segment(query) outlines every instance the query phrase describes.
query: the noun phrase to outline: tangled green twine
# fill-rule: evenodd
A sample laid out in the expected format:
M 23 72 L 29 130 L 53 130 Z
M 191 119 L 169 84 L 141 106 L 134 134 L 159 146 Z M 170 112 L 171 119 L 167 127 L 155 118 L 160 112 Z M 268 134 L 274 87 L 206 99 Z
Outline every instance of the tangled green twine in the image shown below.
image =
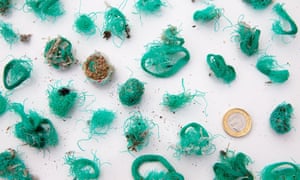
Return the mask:
M 0 91 L 0 93 L 0 116 L 4 114 L 8 109 L 8 100 L 5 96 L 4 97 Z
M 261 175 L 261 179 L 264 180 L 296 180 L 300 179 L 300 170 L 299 166 L 293 163 L 289 162 L 279 162 L 277 163 L 271 164 L 265 167 L 262 172 Z
M 246 166 L 251 162 L 250 158 L 245 154 L 241 152 L 240 152 L 236 154 L 234 152 L 230 151 L 222 151 L 221 150 L 220 155 L 221 162 L 218 162 L 213 165 L 213 169 L 216 177 L 214 178 L 217 180 L 235 180 L 239 179 L 252 180 L 254 179 L 253 174 L 248 170 Z
M 90 15 L 85 14 L 81 14 L 81 15 L 77 17 L 74 23 L 75 28 L 78 33 L 89 36 L 94 35 L 96 32 L 96 26 L 94 21 L 90 16 Z
M 38 114 L 37 112 L 30 110 L 28 115 L 24 111 L 24 106 L 21 104 L 17 103 L 13 103 L 11 106 L 12 110 L 16 113 L 21 117 L 21 122 L 17 123 L 15 126 L 15 133 L 16 137 L 20 139 L 29 145 L 33 147 L 40 148 L 44 148 L 50 146 L 56 146 L 58 143 L 58 136 L 56 131 L 53 125 L 50 120 L 43 117 Z
M 100 175 L 99 159 L 95 157 L 95 159 L 93 160 L 88 159 L 84 158 L 77 158 L 71 153 L 72 154 L 68 154 L 65 158 L 66 163 L 70 166 L 70 172 L 74 179 L 81 180 L 91 180 L 98 179 Z
M 276 83 L 282 83 L 288 80 L 289 76 L 289 71 L 277 63 L 277 59 L 276 61 L 273 56 L 265 55 L 259 58 L 256 64 L 256 68 L 262 73 L 269 77 L 270 81 Z
M 1 153 L 0 154 L 0 177 L 5 179 L 12 180 L 31 180 L 32 178 L 27 169 L 24 163 L 20 158 L 15 150 L 11 149 L 8 149 L 8 150 Z
M 98 135 L 101 135 L 106 134 L 109 129 L 110 126 L 116 117 L 115 113 L 109 110 L 103 109 L 98 109 L 98 110 L 94 112 L 90 121 L 89 122 L 89 126 L 90 132 L 93 136 L 94 134 Z
M 12 25 L 8 23 L 6 23 L 0 20 L 0 33 L 1 35 L 8 44 L 10 45 L 14 44 L 19 41 L 19 37 L 17 33 L 12 29 Z
M 174 169 L 174 168 L 163 156 L 151 154 L 147 154 L 145 155 L 139 156 L 139 157 L 135 159 L 132 165 L 131 170 L 134 180 L 184 180 L 184 177 Z M 148 163 L 159 163 L 164 166 L 164 167 L 167 171 L 168 172 L 162 171 L 158 172 L 153 170 L 151 171 L 144 177 L 144 175 L 141 175 L 139 171 L 142 165 L 146 164 Z
M 253 55 L 253 54 L 257 53 L 259 45 L 259 40 L 261 31 L 260 30 L 255 28 L 251 28 L 250 26 L 243 22 L 239 22 L 237 31 L 239 39 L 240 47 L 243 53 L 249 56 Z
M 70 41 L 63 37 L 59 37 L 53 39 L 46 43 L 46 45 L 44 51 L 44 56 L 48 64 L 52 65 L 54 68 L 59 69 L 60 67 L 64 68 L 68 67 L 76 62 L 73 56 L 72 51 L 72 45 Z
M 268 7 L 273 1 L 274 0 L 242 0 L 245 2 L 249 4 L 255 9 L 264 9 Z
M 236 78 L 236 74 L 235 70 L 233 66 L 229 65 L 226 64 L 224 58 L 220 55 L 212 54 L 208 54 L 206 59 L 207 63 L 208 64 L 210 68 L 213 72 L 216 77 L 221 79 L 226 83 L 228 84 L 232 82 Z
M 195 21 L 208 22 L 212 20 L 217 19 L 221 16 L 221 9 L 217 8 L 213 5 L 211 5 L 209 6 L 204 9 L 195 11 L 193 15 L 193 20 Z
M 74 107 L 78 99 L 78 93 L 74 90 L 73 90 L 66 86 L 62 86 L 60 87 L 52 87 L 52 89 L 48 90 L 49 107 L 54 114 L 60 117 L 66 117 L 71 111 Z
M 30 60 L 26 59 L 12 59 L 10 62 L 5 65 L 3 75 L 3 79 L 4 85 L 6 89 L 11 90 L 17 87 L 30 77 L 32 69 L 32 65 Z
M 291 130 L 291 126 L 290 121 L 292 116 L 293 110 L 293 108 L 291 104 L 283 102 L 284 103 L 279 104 L 273 111 L 270 116 L 270 123 L 271 127 L 276 133 L 280 134 L 284 134 L 290 131 Z
M 283 22 L 282 22 L 279 20 L 277 20 L 273 23 L 272 28 L 273 32 L 277 34 L 284 35 L 295 35 L 298 31 L 298 30 L 297 26 L 295 22 L 289 15 L 283 7 L 283 4 L 280 4 L 278 3 L 274 5 L 273 10 L 277 15 L 289 24 L 289 29 L 285 29 L 283 26 Z
M 10 7 L 11 9 L 11 0 L 0 0 L 0 14 L 2 14 L 2 15 L 6 13 L 7 12 Z
M 29 9 L 29 10 L 34 12 L 35 15 L 39 18 L 43 20 L 45 20 L 50 17 L 51 18 L 55 18 L 60 16 L 64 14 L 64 10 L 61 2 L 59 1 L 61 0 L 26 0 L 25 3 L 25 4 Z
M 119 97 L 120 101 L 123 105 L 132 106 L 138 104 L 141 100 L 142 96 L 144 93 L 144 84 L 137 79 L 133 78 L 129 78 L 124 84 L 120 86 L 119 91 Z
M 124 134 L 126 138 L 128 143 L 127 146 L 128 150 L 134 151 L 138 151 L 142 149 L 143 147 L 147 145 L 149 140 L 151 127 L 150 121 L 144 118 L 140 112 L 136 112 L 132 115 L 125 121 L 124 126 Z
M 154 13 L 160 10 L 163 5 L 163 2 L 160 0 L 138 0 L 135 4 L 135 6 L 137 9 L 138 10 L 145 13 L 149 14 Z

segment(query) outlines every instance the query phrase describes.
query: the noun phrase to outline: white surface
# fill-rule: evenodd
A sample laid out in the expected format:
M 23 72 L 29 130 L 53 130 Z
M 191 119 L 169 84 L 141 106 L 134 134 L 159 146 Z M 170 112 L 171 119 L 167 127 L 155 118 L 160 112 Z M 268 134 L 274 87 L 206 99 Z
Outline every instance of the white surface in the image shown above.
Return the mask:
M 266 53 L 275 56 L 281 65 L 288 63 L 287 67 L 290 71 L 290 78 L 285 84 L 267 84 L 268 78 L 256 70 L 255 65 L 258 56 L 247 57 L 241 53 L 237 43 L 231 40 L 235 30 L 231 28 L 222 29 L 230 25 L 223 17 L 219 20 L 220 26 L 219 31 L 214 31 L 214 24 L 200 24 L 193 22 L 192 17 L 195 10 L 206 7 L 199 2 L 193 3 L 189 0 L 170 0 L 158 15 L 150 16 L 141 15 L 142 23 L 131 0 L 122 10 L 126 16 L 131 29 L 132 38 L 125 41 L 121 47 L 117 48 L 111 40 L 107 41 L 102 38 L 99 31 L 95 36 L 87 38 L 76 33 L 72 26 L 79 9 L 79 0 L 63 0 L 66 13 L 54 22 L 41 21 L 32 14 L 16 10 L 8 17 L 0 17 L 6 22 L 12 23 L 14 28 L 21 33 L 33 33 L 30 44 L 23 44 L 19 43 L 10 47 L 0 38 L 0 50 L 1 73 L 4 65 L 10 60 L 9 55 L 18 58 L 22 56 L 27 56 L 33 60 L 33 70 L 31 79 L 15 90 L 9 98 L 13 102 L 24 102 L 26 110 L 33 109 L 52 120 L 59 134 L 60 141 L 58 146 L 42 151 L 26 146 L 13 135 L 13 125 L 19 121 L 19 117 L 9 112 L 0 118 L 0 151 L 10 148 L 16 148 L 32 174 L 41 179 L 73 179 L 69 174 L 69 167 L 64 164 L 63 155 L 69 151 L 75 151 L 75 155 L 83 157 L 92 158 L 92 151 L 101 159 L 101 179 L 132 179 L 130 170 L 132 161 L 139 155 L 149 153 L 160 154 L 166 157 L 178 172 L 182 173 L 187 180 L 202 179 L 213 179 L 214 175 L 212 168 L 213 164 L 218 161 L 219 151 L 228 148 L 240 152 L 244 152 L 252 158 L 253 162 L 249 167 L 258 180 L 261 169 L 269 163 L 281 161 L 293 161 L 300 163 L 299 127 L 300 95 L 299 77 L 300 73 L 300 46 L 299 35 L 295 38 L 285 38 L 286 44 L 280 36 L 275 36 L 271 30 L 272 21 L 278 18 L 272 11 L 271 7 L 261 11 L 254 10 L 240 0 L 224 1 L 218 0 L 212 1 L 216 6 L 223 8 L 226 17 L 236 24 L 240 16 L 244 14 L 244 21 L 262 30 L 260 42 L 260 54 Z M 145 51 L 144 45 L 160 38 L 160 33 L 170 24 L 179 27 L 181 36 L 185 38 L 185 47 L 190 51 L 191 57 L 190 62 L 178 73 L 172 77 L 164 79 L 155 78 L 145 73 L 140 66 L 140 59 Z M 115 67 L 115 72 L 112 82 L 103 87 L 98 87 L 86 80 L 80 65 L 76 65 L 66 71 L 60 71 L 46 65 L 42 53 L 47 40 L 58 35 L 64 36 L 73 43 L 76 58 L 82 63 L 91 54 L 96 50 L 104 53 Z M 197 122 L 203 125 L 215 138 L 213 142 L 217 148 L 214 154 L 202 157 L 183 157 L 179 160 L 173 156 L 174 152 L 170 147 L 175 145 L 178 141 L 178 133 L 181 127 L 189 122 Z M 72 80 L 73 87 L 78 91 L 87 95 L 87 100 L 83 106 L 77 106 L 71 117 L 63 121 L 50 113 L 47 98 L 47 90 L 50 84 L 54 84 L 58 80 L 65 84 Z M 153 133 L 148 146 L 139 152 L 130 154 L 126 150 L 126 140 L 123 134 L 123 123 L 129 116 L 130 112 L 140 110 L 144 116 L 154 121 L 160 128 L 153 128 Z M 86 151 L 82 152 L 77 146 L 77 141 L 88 136 L 82 130 L 87 127 L 86 121 L 91 117 L 90 111 L 99 108 L 108 108 L 116 111 L 117 118 L 108 134 L 91 141 L 80 143 Z M 222 129 L 222 117 L 227 110 L 234 107 L 244 108 L 253 117 L 253 128 L 249 135 L 238 139 L 229 137 Z M 181 78 L 184 79 L 186 89 L 195 90 L 206 92 L 207 108 L 207 117 L 203 114 L 204 103 L 200 98 L 196 99 L 199 103 L 193 103 L 175 113 L 170 112 L 160 104 L 164 93 L 181 93 Z M 291 103 L 295 110 L 292 122 L 293 129 L 287 135 L 277 135 L 271 130 L 268 119 L 273 109 L 283 101 Z M 141 104 L 133 107 L 123 107 L 118 100 L 118 86 L 131 77 L 138 78 L 145 83 L 145 92 Z M 237 74 L 236 80 L 228 86 L 214 77 L 207 76 L 210 72 L 205 60 L 207 53 L 222 54 L 227 63 L 235 67 Z M 104 1 L 82 0 L 81 13 L 104 12 L 106 7 Z M 284 7 L 294 20 L 300 26 L 299 2 L 290 0 L 274 2 L 285 2 Z M 101 30 L 103 23 L 103 14 L 97 14 L 96 23 Z M 113 6 L 119 6 L 122 1 L 106 1 Z M 0 84 L 1 91 L 5 91 L 2 80 Z M 196 24 L 196 28 L 191 27 Z

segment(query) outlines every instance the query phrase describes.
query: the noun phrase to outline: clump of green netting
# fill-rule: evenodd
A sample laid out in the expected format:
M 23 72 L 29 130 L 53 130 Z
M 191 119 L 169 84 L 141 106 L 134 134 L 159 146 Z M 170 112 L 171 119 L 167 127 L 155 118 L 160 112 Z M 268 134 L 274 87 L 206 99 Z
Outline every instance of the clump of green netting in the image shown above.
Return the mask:
M 3 15 L 7 13 L 7 12 L 11 7 L 11 0 L 0 0 L 0 14 Z
M 261 32 L 260 30 L 254 27 L 251 27 L 247 24 L 243 22 L 239 22 L 237 26 L 238 26 L 237 30 L 238 36 L 238 43 L 239 41 L 241 51 L 245 54 L 249 56 L 250 56 L 258 52 L 259 44 L 259 40 Z
M 4 114 L 8 109 L 9 108 L 9 104 L 8 100 L 5 96 L 4 97 L 0 91 L 0 116 Z
M 24 112 L 24 107 L 22 104 L 16 103 L 11 104 L 11 109 L 17 114 L 21 117 L 21 122 L 17 123 L 15 126 L 15 136 L 27 144 L 33 147 L 39 148 L 43 148 L 51 146 L 56 146 L 58 143 L 58 135 L 55 129 L 55 128 L 49 119 L 43 117 L 36 112 L 32 110 L 29 111 L 29 115 Z
M 236 154 L 232 151 L 221 151 L 220 154 L 220 158 L 221 162 L 218 162 L 213 165 L 213 169 L 215 174 L 215 179 L 218 180 L 233 180 L 242 179 L 253 180 L 254 178 L 252 173 L 247 169 L 247 165 L 251 162 L 251 159 L 245 154 L 241 152 L 240 152 Z
M 182 155 L 195 155 L 199 156 L 212 154 L 215 150 L 215 145 L 211 143 L 212 138 L 209 135 L 209 134 L 205 128 L 199 124 L 194 122 L 193 122 L 186 125 L 181 129 L 179 134 L 180 138 L 180 140 L 176 146 L 176 151 L 175 156 L 179 157 Z
M 164 4 L 161 0 L 139 0 L 135 3 L 135 7 L 136 7 L 138 11 L 148 14 L 151 14 L 156 12 L 159 11 Z
M 273 1 L 274 0 L 242 0 L 245 2 L 249 4 L 255 9 L 264 9 L 268 7 Z
M 44 56 L 48 64 L 52 65 L 56 69 L 69 67 L 71 65 L 75 63 L 76 61 L 73 56 L 72 49 L 72 45 L 70 41 L 63 37 L 59 36 L 59 37 L 52 39 L 46 43 L 46 45 L 44 51 Z
M 270 116 L 270 123 L 271 127 L 276 133 L 280 134 L 284 134 L 290 131 L 291 129 L 291 125 L 290 123 L 293 111 L 293 108 L 291 104 L 284 102 L 280 104 L 273 110 L 273 111 Z
M 268 55 L 264 55 L 259 58 L 256 64 L 256 68 L 262 73 L 269 77 L 270 81 L 274 83 L 282 83 L 288 80 L 289 76 L 289 71 L 282 66 L 278 64 L 277 60 L 275 60 L 273 56 Z
M 12 180 L 29 180 L 33 179 L 29 173 L 29 172 L 24 163 L 20 158 L 16 151 L 13 149 L 8 149 L 8 150 L 1 153 L 0 154 L 0 177 L 5 179 Z
M 215 5 L 210 5 L 204 9 L 195 11 L 193 15 L 193 20 L 196 21 L 205 22 L 209 22 L 213 20 L 219 19 L 221 17 L 222 13 L 221 9 L 220 8 L 216 8 Z
M 181 174 L 177 172 L 173 166 L 162 156 L 153 154 L 145 154 L 147 155 L 138 156 L 140 157 L 136 158 L 132 164 L 131 170 L 134 180 L 180 180 L 184 180 L 184 178 Z M 141 175 L 140 170 L 140 168 L 144 165 L 149 163 L 157 163 L 161 164 L 164 168 L 165 170 L 160 171 L 154 170 L 149 171 L 146 175 Z
M 63 6 L 60 0 L 26 0 L 25 3 L 26 7 L 28 7 L 29 11 L 32 11 L 36 16 L 42 20 L 46 20 L 48 18 L 56 18 L 64 14 L 64 11 Z
M 81 158 L 75 157 L 74 153 L 70 152 L 65 156 L 65 161 L 70 167 L 70 174 L 77 180 L 91 180 L 98 179 L 100 175 L 100 169 L 99 164 L 100 164 L 99 160 L 95 155 L 93 160 L 92 160 L 85 158 Z
M 13 59 L 5 65 L 3 75 L 3 82 L 6 89 L 11 90 L 19 86 L 20 85 L 31 76 L 32 66 L 31 60 L 23 58 L 21 59 Z
M 280 4 L 278 3 L 274 5 L 273 10 L 282 20 L 277 20 L 273 23 L 272 28 L 273 32 L 277 34 L 284 35 L 293 35 L 297 34 L 298 30 L 297 26 L 295 22 L 289 15 L 283 7 L 283 4 Z M 288 23 L 289 25 L 289 27 L 284 27 L 284 23 Z
M 125 83 L 120 86 L 119 91 L 119 97 L 120 101 L 123 105 L 132 106 L 138 104 L 141 100 L 144 93 L 144 84 L 137 79 L 133 78 L 129 78 Z
M 4 40 L 10 45 L 14 44 L 19 41 L 19 37 L 17 33 L 12 29 L 12 25 L 8 23 L 6 23 L 1 20 L 0 21 L 0 33 Z
M 261 179 L 264 180 L 296 180 L 300 179 L 300 166 L 290 162 L 279 162 L 277 163 L 271 164 L 266 166 L 261 173 Z
M 216 77 L 221 79 L 226 83 L 228 84 L 232 82 L 236 77 L 236 73 L 234 67 L 226 64 L 224 58 L 220 55 L 212 54 L 208 54 L 206 60 L 206 61 L 210 68 L 213 72 Z
M 150 131 L 153 127 L 153 123 L 150 121 L 144 118 L 140 112 L 135 112 L 125 121 L 124 126 L 124 134 L 127 140 L 127 146 L 128 150 L 133 151 L 137 151 L 141 150 L 144 146 L 148 145 L 150 134 L 151 134 Z
M 77 32 L 84 35 L 89 36 L 94 35 L 96 32 L 97 25 L 96 27 L 94 20 L 92 16 L 94 14 L 90 13 L 92 14 L 82 14 L 78 16 L 75 20 L 74 25 L 76 32 Z
M 164 78 L 169 77 L 175 74 L 187 64 L 190 58 L 190 55 L 187 49 L 183 47 L 184 39 L 178 36 L 178 32 L 177 28 L 173 26 L 169 26 L 162 34 L 161 41 L 157 42 L 150 43 L 147 47 L 147 52 L 143 56 L 141 60 L 141 66 L 144 71 L 156 77 Z
M 51 112 L 60 117 L 67 117 L 70 113 L 71 111 L 74 107 L 79 98 L 79 97 L 78 93 L 74 90 L 67 86 L 57 86 L 59 87 L 52 86 L 48 91 L 49 106 L 51 110 Z
M 103 109 L 99 109 L 94 112 L 89 122 L 89 130 L 91 135 L 102 135 L 106 134 L 110 127 L 113 121 L 115 120 L 116 116 L 114 112 L 109 110 Z

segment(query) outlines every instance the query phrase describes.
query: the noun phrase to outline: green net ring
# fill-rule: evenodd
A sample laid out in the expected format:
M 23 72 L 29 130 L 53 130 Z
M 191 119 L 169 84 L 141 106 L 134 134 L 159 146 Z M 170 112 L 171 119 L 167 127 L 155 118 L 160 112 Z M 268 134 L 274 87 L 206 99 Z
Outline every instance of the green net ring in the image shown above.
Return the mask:
M 267 166 L 263 169 L 261 179 L 262 177 L 262 180 L 278 179 L 295 180 L 300 178 L 300 170 L 299 166 L 293 163 L 289 162 L 279 162 Z
M 90 179 L 97 179 L 100 175 L 100 171 L 98 165 L 94 162 L 88 159 L 82 158 L 80 159 L 74 160 L 71 165 L 71 171 L 73 175 L 74 173 L 75 178 L 79 180 Z

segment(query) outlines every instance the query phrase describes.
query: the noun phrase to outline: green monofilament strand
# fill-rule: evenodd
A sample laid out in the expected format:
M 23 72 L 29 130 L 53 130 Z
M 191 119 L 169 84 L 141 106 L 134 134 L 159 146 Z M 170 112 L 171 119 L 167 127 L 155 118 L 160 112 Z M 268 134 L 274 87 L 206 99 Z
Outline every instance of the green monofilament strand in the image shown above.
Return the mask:
M 276 14 L 285 21 L 289 23 L 290 28 L 288 30 L 284 29 L 282 22 L 280 20 L 276 20 L 273 24 L 272 26 L 272 30 L 277 34 L 284 35 L 295 35 L 298 31 L 297 25 L 296 24 L 292 18 L 289 15 L 286 11 L 287 10 L 283 9 L 283 4 L 280 4 L 278 3 L 274 5 L 273 9 Z
M 11 9 L 11 0 L 0 0 L 0 14 L 4 15 L 8 10 L 10 7 Z
M 215 7 L 214 5 L 211 5 L 206 8 L 202 10 L 198 10 L 194 12 L 193 19 L 195 21 L 208 22 L 212 20 L 217 19 L 221 16 L 221 11 L 220 9 Z
M 133 78 L 129 78 L 124 84 L 120 86 L 119 93 L 119 97 L 120 101 L 123 105 L 132 106 L 138 104 L 141 100 L 144 93 L 144 84 L 137 79 Z
M 2 95 L 1 91 L 0 94 L 0 116 L 4 114 L 8 109 L 8 99 Z
M 64 11 L 61 3 L 60 0 L 26 0 L 25 3 L 25 4 L 29 9 L 30 10 L 34 12 L 37 17 L 43 20 L 45 20 L 50 17 L 53 18 L 59 17 L 60 16 L 64 14 Z
M 255 9 L 264 9 L 268 7 L 272 2 L 274 0 L 242 0 L 245 2 L 249 4 Z
M 259 39 L 261 31 L 259 29 L 253 28 L 243 22 L 241 22 L 238 24 L 238 28 L 237 32 L 239 36 L 240 47 L 243 53 L 249 56 L 253 55 L 253 54 L 257 53 L 259 45 Z
M 94 134 L 98 135 L 101 135 L 106 134 L 111 124 L 114 120 L 116 116 L 114 112 L 104 109 L 99 109 L 93 113 L 92 117 L 89 123 L 90 131 L 90 132 L 93 136 Z
M 17 87 L 30 77 L 32 69 L 32 65 L 30 61 L 31 60 L 23 59 L 12 59 L 9 63 L 5 65 L 3 75 L 3 79 L 4 85 L 6 89 L 11 90 Z
M 135 159 L 132 165 L 131 170 L 134 180 L 142 180 L 140 179 L 147 180 L 154 180 L 152 179 L 159 180 L 184 180 L 184 178 L 180 173 L 176 172 L 176 171 L 172 166 L 164 157 L 159 155 L 147 154 L 148 155 L 143 155 Z M 161 172 L 153 171 L 153 170 L 148 173 L 146 177 L 140 174 L 139 169 L 140 169 L 142 165 L 146 164 L 149 163 L 159 163 L 164 166 L 164 167 L 167 171 L 168 172 L 160 171 Z
M 151 14 L 156 12 L 160 10 L 163 4 L 161 0 L 139 0 L 135 3 L 135 7 L 140 11 L 144 13 Z
M 81 14 L 81 15 L 77 17 L 74 24 L 76 31 L 77 32 L 84 35 L 90 36 L 95 34 L 96 32 L 96 26 L 94 21 L 90 16 L 85 14 Z
M 1 35 L 8 44 L 11 45 L 19 41 L 19 37 L 17 33 L 12 29 L 12 25 L 4 22 L 0 20 L 0 33 Z
M 300 166 L 290 162 L 279 162 L 277 163 L 271 164 L 265 167 L 262 172 L 261 175 L 261 179 L 264 180 L 286 180 L 296 180 L 300 179 Z
M 280 134 L 284 134 L 290 131 L 291 129 L 291 125 L 290 123 L 293 111 L 293 108 L 291 104 L 283 102 L 284 103 L 279 104 L 273 111 L 270 116 L 270 123 L 271 127 L 276 133 Z

